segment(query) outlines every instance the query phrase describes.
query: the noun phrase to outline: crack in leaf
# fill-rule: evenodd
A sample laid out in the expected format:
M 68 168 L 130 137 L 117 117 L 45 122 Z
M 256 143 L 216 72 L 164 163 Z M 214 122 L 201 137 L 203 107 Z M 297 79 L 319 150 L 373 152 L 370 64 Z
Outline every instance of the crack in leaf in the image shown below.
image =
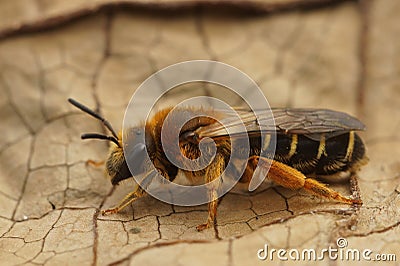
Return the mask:
M 47 5 L 38 5 L 37 13 L 29 19 L 16 13 L 15 24 L 11 25 L 0 19 L 0 110 L 4 118 L 0 130 L 5 134 L 0 144 L 1 217 L 0 257 L 9 258 L 9 264 L 55 264 L 66 261 L 88 265 L 117 265 L 133 263 L 138 259 L 148 262 L 168 254 L 176 264 L 183 264 L 198 251 L 213 252 L 215 261 L 230 265 L 257 262 L 256 253 L 266 242 L 274 248 L 325 247 L 333 245 L 339 236 L 349 238 L 361 249 L 363 242 L 375 241 L 398 247 L 399 209 L 400 143 L 396 133 L 399 128 L 399 94 L 397 90 L 398 77 L 393 70 L 398 69 L 397 55 L 390 53 L 399 49 L 395 37 L 399 32 L 392 21 L 400 7 L 389 0 L 387 5 L 374 1 L 304 1 L 300 0 L 219 2 L 210 1 L 164 2 L 117 1 L 112 3 L 106 0 L 91 5 L 87 3 L 46 14 Z M 67 105 L 66 98 L 73 95 L 105 114 L 114 124 L 120 122 L 130 92 L 154 71 L 174 62 L 193 59 L 217 59 L 236 66 L 257 80 L 272 105 L 327 107 L 357 114 L 369 126 L 364 135 L 371 162 L 359 173 L 358 183 L 364 206 L 353 208 L 320 200 L 301 191 L 291 191 L 268 184 L 249 194 L 237 192 L 229 193 L 220 204 L 215 228 L 197 233 L 194 227 L 207 218 L 207 206 L 193 207 L 170 206 L 149 197 L 143 198 L 119 214 L 112 216 L 100 216 L 100 210 L 118 200 L 133 184 L 128 182 L 117 188 L 112 187 L 101 171 L 85 166 L 86 159 L 104 159 L 107 155 L 106 145 L 80 141 L 79 134 L 95 129 L 105 131 L 99 124 Z M 342 193 L 349 193 L 349 184 L 330 184 Z M 202 90 L 210 97 L 216 93 L 211 86 L 203 86 Z M 223 12 L 214 11 L 215 7 L 236 7 Z M 390 34 L 380 35 L 383 27 Z

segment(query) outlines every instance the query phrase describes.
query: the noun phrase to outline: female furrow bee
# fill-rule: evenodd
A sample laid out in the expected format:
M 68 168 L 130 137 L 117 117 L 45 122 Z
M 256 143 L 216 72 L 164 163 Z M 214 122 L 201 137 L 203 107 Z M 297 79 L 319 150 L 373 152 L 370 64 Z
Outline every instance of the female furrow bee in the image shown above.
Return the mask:
M 244 171 L 240 177 L 239 182 L 247 183 L 251 181 L 257 165 L 269 169 L 267 177 L 281 186 L 292 189 L 303 189 L 320 197 L 348 204 L 362 204 L 361 200 L 344 196 L 309 176 L 323 176 L 346 172 L 354 174 L 368 161 L 363 142 L 355 131 L 365 130 L 365 127 L 359 120 L 345 113 L 324 109 L 295 109 L 275 108 L 256 118 L 251 111 L 237 110 L 246 130 L 237 126 L 237 122 L 225 113 L 220 113 L 216 110 L 208 110 L 210 116 L 205 116 L 203 108 L 200 116 L 199 108 L 177 109 L 171 123 L 180 122 L 181 117 L 190 115 L 197 118 L 188 121 L 182 128 L 178 137 L 180 151 L 186 158 L 195 159 L 202 155 L 198 145 L 202 139 L 211 138 L 216 145 L 216 154 L 208 166 L 201 170 L 195 171 L 182 170 L 168 160 L 161 143 L 161 131 L 167 116 L 173 108 L 164 109 L 158 112 L 142 126 L 130 128 L 127 135 L 134 147 L 129 154 L 129 161 L 134 167 L 130 172 L 124 153 L 121 132 L 118 136 L 108 121 L 87 107 L 72 99 L 68 99 L 71 104 L 101 121 L 112 135 L 108 136 L 96 133 L 82 134 L 81 139 L 104 139 L 114 143 L 106 163 L 106 171 L 114 185 L 133 176 L 145 174 L 141 182 L 114 208 L 102 211 L 102 215 L 118 212 L 145 194 L 145 189 L 151 182 L 155 172 L 146 173 L 146 163 L 144 159 L 148 155 L 152 163 L 160 174 L 169 181 L 174 181 L 180 169 L 193 184 L 202 182 L 206 183 L 217 180 L 221 175 L 230 160 L 232 140 L 246 136 L 249 140 L 250 150 Z M 196 226 L 199 231 L 215 225 L 218 201 L 218 181 L 216 186 L 210 186 L 209 190 L 208 217 L 206 223 Z M 263 151 L 276 144 L 275 153 L 267 156 L 260 156 Z M 271 142 L 271 134 L 276 134 L 276 143 Z M 227 128 L 232 129 L 228 135 Z

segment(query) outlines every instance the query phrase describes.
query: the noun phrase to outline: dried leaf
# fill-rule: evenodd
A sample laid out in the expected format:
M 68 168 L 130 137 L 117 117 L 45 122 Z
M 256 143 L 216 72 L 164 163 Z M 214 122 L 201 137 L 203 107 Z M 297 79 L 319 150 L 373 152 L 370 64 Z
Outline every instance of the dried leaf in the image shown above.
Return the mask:
M 0 28 L 0 114 L 2 118 L 0 148 L 0 259 L 5 265 L 24 264 L 131 264 L 172 265 L 189 263 L 242 265 L 267 263 L 257 258 L 257 251 L 267 244 L 271 248 L 323 249 L 334 245 L 339 236 L 347 238 L 349 248 L 372 249 L 374 253 L 393 253 L 399 257 L 400 191 L 400 140 L 397 133 L 400 129 L 399 50 L 397 16 L 400 6 L 396 0 L 381 2 L 377 1 L 347 2 L 320 9 L 302 10 L 303 1 L 247 1 L 236 5 L 254 10 L 268 10 L 274 14 L 249 15 L 245 12 L 220 12 L 213 8 L 214 1 L 200 1 L 208 8 L 196 8 L 196 3 L 124 1 L 127 6 L 148 6 L 147 12 L 111 8 L 123 4 L 115 1 L 53 2 L 1 2 Z M 233 65 L 257 81 L 272 106 L 317 107 L 340 110 L 360 117 L 369 128 L 363 135 L 371 162 L 359 172 L 359 184 L 364 205 L 357 211 L 344 205 L 321 200 L 301 191 L 292 191 L 268 184 L 249 194 L 237 190 L 224 197 L 219 208 L 216 230 L 195 231 L 195 226 L 206 219 L 207 206 L 189 207 L 172 206 L 149 197 L 142 198 L 118 215 L 101 216 L 100 210 L 116 204 L 134 185 L 130 180 L 113 190 L 102 169 L 85 164 L 87 160 L 101 161 L 107 157 L 108 145 L 97 141 L 81 141 L 80 134 L 84 132 L 99 132 L 103 130 L 98 122 L 70 106 L 66 100 L 69 96 L 99 109 L 117 129 L 121 127 L 125 107 L 134 90 L 152 73 L 170 64 L 193 59 L 214 59 Z M 350 194 L 348 183 L 329 185 L 345 194 Z M 159 5 L 175 8 L 190 5 L 192 9 L 153 11 Z M 291 11 L 273 13 L 290 7 Z M 57 23 L 50 22 L 56 17 L 60 19 Z M 307 5 L 321 5 L 311 1 Z M 100 8 L 107 12 L 93 12 Z M 199 88 L 208 94 L 207 88 Z

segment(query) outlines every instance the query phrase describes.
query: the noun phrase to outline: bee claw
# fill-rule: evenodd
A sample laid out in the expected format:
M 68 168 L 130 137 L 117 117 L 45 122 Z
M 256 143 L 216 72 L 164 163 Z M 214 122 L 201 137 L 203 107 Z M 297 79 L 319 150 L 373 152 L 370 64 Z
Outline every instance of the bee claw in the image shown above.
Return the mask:
M 89 159 L 89 160 L 86 161 L 85 164 L 87 166 L 89 165 L 95 167 L 99 167 L 103 165 L 104 165 L 105 162 L 103 161 L 97 161 Z
M 362 206 L 363 204 L 362 200 L 360 199 L 351 199 L 353 205 L 356 206 Z
M 208 223 L 203 223 L 205 224 L 201 224 L 197 226 L 196 225 L 196 230 L 199 232 L 209 228 L 212 226 Z
M 113 209 L 102 210 L 101 213 L 103 216 L 117 213 L 119 212 L 119 208 L 111 208 Z

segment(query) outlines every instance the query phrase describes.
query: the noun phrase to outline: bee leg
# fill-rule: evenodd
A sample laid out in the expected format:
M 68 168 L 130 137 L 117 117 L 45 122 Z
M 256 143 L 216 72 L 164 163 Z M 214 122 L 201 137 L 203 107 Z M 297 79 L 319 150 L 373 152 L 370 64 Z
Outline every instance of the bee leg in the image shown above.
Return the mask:
M 214 181 L 212 184 L 208 184 L 208 195 L 209 199 L 208 208 L 208 217 L 206 223 L 201 224 L 196 227 L 197 231 L 201 231 L 208 228 L 212 227 L 216 223 L 216 219 L 218 203 L 218 194 L 217 192 L 222 183 L 221 176 L 225 167 L 225 161 L 222 155 L 217 154 L 212 164 L 207 168 L 206 175 L 206 182 L 209 183 Z
M 291 167 L 277 161 L 257 156 L 253 156 L 248 160 L 252 160 L 255 165 L 259 162 L 261 163 L 260 166 L 265 165 L 270 167 L 268 174 L 268 178 L 272 180 L 276 183 L 284 187 L 291 189 L 298 189 L 303 188 L 307 191 L 318 196 L 334 200 L 340 202 L 348 204 L 361 204 L 361 201 L 358 199 L 353 199 L 342 195 L 338 192 L 334 190 L 329 188 L 325 185 L 312 178 L 308 178 L 303 174 L 299 171 Z
M 215 221 L 216 217 L 218 204 L 218 196 L 216 190 L 212 189 L 213 190 L 209 191 L 209 197 L 211 201 L 208 204 L 208 217 L 206 223 L 196 226 L 197 231 L 202 231 L 211 227 L 215 224 L 216 220 Z
M 90 160 L 91 159 L 87 160 L 85 164 L 87 165 L 85 166 L 90 165 L 91 165 L 95 167 L 99 167 L 103 165 L 104 165 L 105 161 L 104 160 L 100 161 Z
M 145 195 L 145 191 L 141 188 L 138 185 L 135 190 L 124 197 L 124 198 L 116 207 L 101 211 L 102 215 L 113 214 L 120 212 L 120 211 L 133 202 L 139 198 Z
M 117 213 L 123 209 L 130 204 L 146 194 L 145 189 L 142 188 L 147 188 L 147 187 L 156 173 L 156 171 L 151 171 L 145 175 L 140 182 L 140 184 L 136 185 L 134 191 L 125 196 L 125 197 L 119 204 L 119 205 L 113 208 L 102 211 L 102 215 L 109 214 Z

